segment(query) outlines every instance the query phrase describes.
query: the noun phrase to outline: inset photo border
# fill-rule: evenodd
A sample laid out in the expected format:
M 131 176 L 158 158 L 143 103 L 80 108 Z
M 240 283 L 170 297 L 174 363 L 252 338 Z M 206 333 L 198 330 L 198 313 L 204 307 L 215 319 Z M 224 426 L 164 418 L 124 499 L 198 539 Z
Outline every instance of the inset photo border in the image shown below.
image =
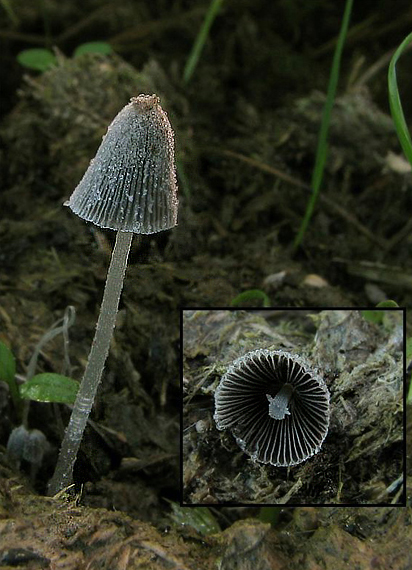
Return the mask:
M 263 506 L 267 505 L 402 506 L 406 505 L 406 416 L 406 311 L 402 308 L 276 308 L 254 309 L 222 308 L 181 308 L 181 506 Z

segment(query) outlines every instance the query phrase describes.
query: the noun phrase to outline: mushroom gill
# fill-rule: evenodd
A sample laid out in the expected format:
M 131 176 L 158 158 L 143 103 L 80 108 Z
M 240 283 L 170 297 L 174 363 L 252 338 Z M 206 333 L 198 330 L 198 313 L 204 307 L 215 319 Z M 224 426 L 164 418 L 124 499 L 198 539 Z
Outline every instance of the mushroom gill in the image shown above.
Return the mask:
M 247 353 L 233 362 L 223 376 L 215 394 L 215 410 L 214 419 L 219 430 L 230 429 L 242 449 L 256 461 L 277 466 L 290 466 L 299 464 L 319 452 L 328 431 L 330 411 L 329 406 L 329 392 L 323 379 L 301 357 L 279 350 L 258 349 Z

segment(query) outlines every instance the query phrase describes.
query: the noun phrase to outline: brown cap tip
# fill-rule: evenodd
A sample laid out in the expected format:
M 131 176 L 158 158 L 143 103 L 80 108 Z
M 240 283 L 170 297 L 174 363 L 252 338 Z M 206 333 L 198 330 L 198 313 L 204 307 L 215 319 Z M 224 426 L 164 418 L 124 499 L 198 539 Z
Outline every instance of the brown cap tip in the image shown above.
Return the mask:
M 121 110 L 110 125 L 94 158 L 66 205 L 80 217 L 101 227 L 144 234 L 150 234 L 174 227 L 177 223 L 177 212 L 178 206 L 176 177 L 174 163 L 174 134 L 166 114 L 159 104 L 159 98 L 155 95 L 139 95 Z

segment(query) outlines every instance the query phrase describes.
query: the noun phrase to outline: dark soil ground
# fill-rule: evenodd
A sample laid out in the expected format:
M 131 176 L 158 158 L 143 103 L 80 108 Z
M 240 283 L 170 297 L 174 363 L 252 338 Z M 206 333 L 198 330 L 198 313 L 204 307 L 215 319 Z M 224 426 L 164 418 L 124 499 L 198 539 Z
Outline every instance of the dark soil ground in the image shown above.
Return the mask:
M 110 355 L 75 473 L 80 505 L 55 523 L 61 533 L 49 552 L 39 545 L 36 550 L 57 564 L 56 545 L 71 538 L 72 568 L 82 567 L 82 545 L 111 544 L 112 556 L 121 551 L 120 568 L 133 567 L 133 552 L 144 549 L 152 564 L 193 568 L 220 563 L 222 568 L 250 568 L 258 547 L 262 568 L 295 568 L 335 567 L 346 547 L 353 568 L 406 568 L 411 516 L 409 508 L 313 509 L 303 524 L 304 510 L 285 507 L 279 518 L 283 536 L 260 523 L 232 522 L 259 514 L 257 509 L 214 509 L 214 515 L 225 532 L 213 543 L 185 525 L 185 540 L 198 546 L 177 551 L 135 521 L 154 523 L 163 534 L 173 525 L 169 501 L 179 501 L 181 395 L 179 365 L 181 347 L 179 317 L 180 307 L 228 307 L 238 294 L 255 288 L 265 292 L 273 307 L 323 308 L 373 306 L 386 298 L 410 308 L 412 295 L 412 177 L 400 149 L 388 109 L 386 78 L 389 57 L 410 30 L 412 15 L 408 2 L 379 1 L 356 4 L 344 55 L 329 139 L 330 146 L 320 199 L 301 248 L 292 247 L 307 204 L 323 104 L 343 7 L 339 3 L 249 0 L 224 2 L 190 83 L 181 81 L 185 64 L 209 2 L 81 1 L 28 3 L 0 3 L 1 102 L 0 285 L 0 339 L 15 353 L 19 381 L 24 381 L 31 356 L 45 334 L 73 305 L 77 321 L 69 328 L 68 363 L 61 335 L 43 345 L 35 372 L 57 372 L 81 379 L 93 336 L 114 235 L 83 222 L 62 205 L 79 182 L 112 119 L 133 95 L 156 92 L 175 130 L 178 183 L 180 188 L 179 223 L 175 229 L 158 235 L 135 237 Z M 31 403 L 28 425 L 45 433 L 49 446 L 44 462 L 30 482 L 30 466 L 23 465 L 24 481 L 11 468 L 4 452 L 10 432 L 19 423 L 5 387 L 0 385 L 1 527 L 8 544 L 19 546 L 26 518 L 38 534 L 31 544 L 43 545 L 57 506 L 41 496 L 52 473 L 69 409 L 60 405 L 61 424 L 54 405 Z M 296 502 L 306 498 L 316 503 L 340 496 L 352 503 L 399 502 L 397 494 L 383 492 L 399 476 L 400 458 L 390 465 L 400 439 L 394 438 L 380 451 L 385 462 L 376 468 L 378 452 L 368 446 L 369 474 L 365 471 L 347 496 L 338 495 L 341 470 L 335 460 L 330 486 L 321 492 L 298 491 Z M 59 65 L 43 74 L 21 68 L 15 58 L 22 49 L 56 45 Z M 76 45 L 97 39 L 110 42 L 116 54 L 71 57 Z M 219 349 L 208 362 L 187 359 L 188 371 L 199 373 L 199 366 L 215 366 L 219 373 L 236 354 Z M 412 83 L 407 54 L 397 67 L 408 118 Z M 355 433 L 338 442 L 344 424 L 336 423 L 330 449 L 356 441 Z M 210 426 L 211 455 L 221 453 L 221 434 Z M 211 413 L 213 394 L 196 393 Z M 315 462 L 323 483 L 330 472 L 330 457 L 324 468 Z M 74 521 L 84 513 L 88 520 L 83 536 Z M 96 568 L 102 563 L 94 546 L 88 552 Z M 289 479 L 274 498 L 285 497 L 290 490 Z M 239 557 L 244 566 L 236 566 L 234 551 L 253 553 Z M 350 403 L 354 396 L 343 387 L 339 395 Z M 12 564 L 3 552 L 0 564 Z M 391 551 L 382 537 L 390 535 Z M 230 500 L 229 486 L 221 499 Z M 219 378 L 208 378 L 209 387 Z

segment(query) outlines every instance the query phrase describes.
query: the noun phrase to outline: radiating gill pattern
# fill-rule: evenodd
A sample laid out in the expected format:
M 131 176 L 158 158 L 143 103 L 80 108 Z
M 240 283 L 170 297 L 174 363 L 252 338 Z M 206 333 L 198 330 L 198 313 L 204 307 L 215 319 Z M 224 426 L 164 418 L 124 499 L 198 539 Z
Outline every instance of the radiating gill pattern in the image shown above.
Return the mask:
M 230 429 L 241 447 L 253 460 L 278 466 L 290 466 L 298 464 L 318 453 L 327 434 L 330 414 L 329 393 L 325 383 L 317 371 L 311 369 L 309 365 L 302 357 L 279 350 L 258 349 L 247 353 L 233 362 L 222 379 L 215 393 L 215 410 L 214 419 L 219 430 Z

